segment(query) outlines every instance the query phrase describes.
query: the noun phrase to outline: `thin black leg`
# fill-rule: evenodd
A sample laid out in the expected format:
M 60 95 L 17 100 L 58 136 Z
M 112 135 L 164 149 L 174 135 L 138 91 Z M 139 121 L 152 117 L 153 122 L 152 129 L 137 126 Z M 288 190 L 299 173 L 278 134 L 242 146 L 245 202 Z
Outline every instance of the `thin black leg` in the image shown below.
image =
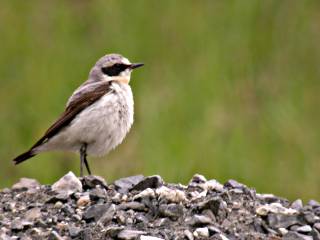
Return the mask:
M 87 155 L 86 151 L 87 145 L 85 142 L 80 149 L 80 176 L 83 177 L 83 163 L 85 164 L 87 171 L 89 174 L 90 176 L 91 174 L 91 173 L 89 165 L 87 159 Z

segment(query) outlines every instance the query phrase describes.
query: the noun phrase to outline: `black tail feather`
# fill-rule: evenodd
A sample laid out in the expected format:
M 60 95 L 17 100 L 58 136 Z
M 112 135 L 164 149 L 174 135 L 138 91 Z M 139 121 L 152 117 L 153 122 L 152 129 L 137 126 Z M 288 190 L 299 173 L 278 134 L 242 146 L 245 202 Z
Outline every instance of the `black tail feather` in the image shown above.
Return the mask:
M 13 159 L 14 164 L 18 164 L 30 158 L 31 158 L 37 154 L 33 153 L 32 149 L 28 151 L 23 153 L 15 158 L 16 159 Z

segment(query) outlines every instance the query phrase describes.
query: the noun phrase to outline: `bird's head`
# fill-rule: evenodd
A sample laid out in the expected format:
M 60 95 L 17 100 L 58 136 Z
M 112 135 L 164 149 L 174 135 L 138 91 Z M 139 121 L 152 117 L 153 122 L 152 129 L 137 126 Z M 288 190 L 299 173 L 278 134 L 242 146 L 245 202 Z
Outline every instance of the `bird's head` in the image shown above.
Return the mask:
M 91 70 L 88 78 L 97 81 L 105 80 L 106 81 L 117 81 L 119 82 L 128 84 L 130 80 L 131 73 L 133 69 L 140 67 L 144 65 L 143 63 L 132 63 L 126 58 L 119 54 L 108 54 L 99 59 Z

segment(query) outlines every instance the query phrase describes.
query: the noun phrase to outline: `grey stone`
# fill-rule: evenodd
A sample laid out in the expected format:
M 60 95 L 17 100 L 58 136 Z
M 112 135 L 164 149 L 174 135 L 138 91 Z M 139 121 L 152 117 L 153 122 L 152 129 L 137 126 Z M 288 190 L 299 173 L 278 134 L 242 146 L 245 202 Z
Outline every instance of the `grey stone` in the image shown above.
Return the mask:
M 314 224 L 313 227 L 319 231 L 320 231 L 320 222 L 318 222 Z
M 215 197 L 203 202 L 202 201 L 199 205 L 199 208 L 203 210 L 206 209 L 207 209 L 211 210 L 214 215 L 216 216 L 220 215 L 221 216 L 225 215 L 226 209 L 226 205 L 222 199 L 217 197 Z
M 308 203 L 308 205 L 314 207 L 315 208 L 320 207 L 320 203 L 318 201 L 314 200 L 310 200 Z
M 171 203 L 173 204 L 164 204 L 160 205 L 159 210 L 160 215 L 166 217 L 174 218 L 174 219 L 178 218 L 183 215 L 183 207 L 182 205 Z
M 128 202 L 120 204 L 118 208 L 119 209 L 124 210 L 128 209 L 132 209 L 138 211 L 145 211 L 146 209 L 146 208 L 145 204 L 139 202 L 133 201 L 132 202 Z
M 116 211 L 116 207 L 115 204 L 111 204 L 109 207 L 102 216 L 99 220 L 99 224 L 100 223 L 104 225 L 108 224 L 113 218 L 114 215 Z
M 81 228 L 79 227 L 71 226 L 67 229 L 69 230 L 69 235 L 73 238 L 77 237 L 77 235 L 78 237 L 81 231 Z
M 97 187 L 99 188 L 95 188 L 91 190 L 89 195 L 91 200 L 95 201 L 101 199 L 103 199 L 107 197 L 107 193 L 105 189 L 103 188 Z
M 274 229 L 283 228 L 287 228 L 290 226 L 297 224 L 301 223 L 300 222 L 297 215 L 291 215 L 277 214 L 272 213 L 268 214 L 268 222 L 270 227 Z
M 31 209 L 30 209 L 26 212 L 24 216 L 26 220 L 30 221 L 34 221 L 40 218 L 41 218 L 41 209 L 39 208 L 33 208 Z
M 127 229 L 120 231 L 117 236 L 119 239 L 130 240 L 136 239 L 140 236 L 144 234 L 146 234 L 146 232 L 137 230 L 132 230 Z
M 76 192 L 82 192 L 82 184 L 80 180 L 71 172 L 69 172 L 55 183 L 52 186 L 52 190 L 56 192 L 61 194 L 65 194 L 69 195 Z
M 18 183 L 14 184 L 12 187 L 12 189 L 16 189 L 20 190 L 25 189 L 23 190 L 32 189 L 39 188 L 40 186 L 39 182 L 37 180 L 28 178 L 21 178 Z
M 285 240 L 313 240 L 312 236 L 310 236 L 306 235 L 291 231 L 290 231 L 285 235 L 284 235 L 282 239 Z
M 196 215 L 189 217 L 185 220 L 187 224 L 195 227 L 200 227 L 208 225 L 212 223 L 213 223 L 212 219 L 206 216 L 202 215 L 197 215 L 196 213 Z
M 84 220 L 90 220 L 95 219 L 93 220 L 98 221 L 102 216 L 108 209 L 109 208 L 109 204 L 96 204 L 98 205 L 93 205 L 91 206 L 84 212 L 83 217 Z
M 137 175 L 135 176 L 128 177 L 126 178 L 122 178 L 115 181 L 114 184 L 119 193 L 125 193 L 129 192 L 132 188 L 134 186 L 144 179 L 144 176 L 142 175 Z
M 150 176 L 145 178 L 135 185 L 133 186 L 131 190 L 143 191 L 144 190 L 148 188 L 157 188 L 163 185 L 163 180 L 160 176 L 156 175 L 152 176 Z

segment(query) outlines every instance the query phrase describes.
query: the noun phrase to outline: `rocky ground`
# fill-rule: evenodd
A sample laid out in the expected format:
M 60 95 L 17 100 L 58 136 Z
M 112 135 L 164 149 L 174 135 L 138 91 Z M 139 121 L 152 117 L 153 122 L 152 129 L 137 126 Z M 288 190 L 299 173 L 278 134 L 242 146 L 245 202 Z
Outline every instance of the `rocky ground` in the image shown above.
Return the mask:
M 287 200 L 270 194 L 258 194 L 254 190 L 231 179 L 223 185 L 215 180 L 206 180 L 202 175 L 195 175 L 187 186 L 176 184 L 164 183 L 160 176 L 134 176 L 117 180 L 112 184 L 107 184 L 101 177 L 89 176 L 80 179 L 70 172 L 51 186 L 41 185 L 34 179 L 22 179 L 11 188 L 0 190 L 0 239 L 19 239 L 23 240 L 38 239 L 137 239 L 145 240 L 174 239 L 196 240 L 201 239 L 268 239 L 272 240 L 283 239 L 303 240 L 320 239 L 320 204 L 312 199 L 307 205 L 303 205 L 301 200 L 297 200 L 291 203 Z

